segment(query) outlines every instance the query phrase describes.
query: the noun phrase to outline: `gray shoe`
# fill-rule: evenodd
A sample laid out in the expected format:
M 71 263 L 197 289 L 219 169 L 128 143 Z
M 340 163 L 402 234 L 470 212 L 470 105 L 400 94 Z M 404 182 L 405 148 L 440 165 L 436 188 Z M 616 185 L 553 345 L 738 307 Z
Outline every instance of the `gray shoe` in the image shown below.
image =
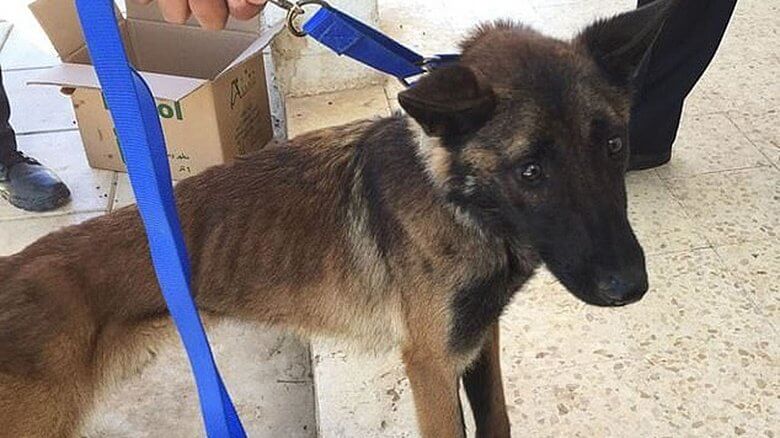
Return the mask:
M 15 152 L 6 162 L 0 163 L 0 194 L 16 207 L 25 210 L 39 212 L 54 210 L 66 204 L 70 199 L 70 192 L 66 185 L 50 170 L 34 159 L 26 156 L 19 152 Z

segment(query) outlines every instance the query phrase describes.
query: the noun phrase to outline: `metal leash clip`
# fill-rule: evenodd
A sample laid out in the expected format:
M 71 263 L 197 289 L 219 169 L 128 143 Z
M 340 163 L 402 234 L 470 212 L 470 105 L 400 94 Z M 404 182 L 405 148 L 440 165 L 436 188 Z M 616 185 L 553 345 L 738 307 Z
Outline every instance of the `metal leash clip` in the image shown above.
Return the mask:
M 295 2 L 288 0 L 269 0 L 267 1 L 287 11 L 286 21 L 287 27 L 292 34 L 298 37 L 305 37 L 306 33 L 302 28 L 296 25 L 296 20 L 305 13 L 304 7 L 312 5 L 317 5 L 326 8 L 330 8 L 330 6 L 325 0 L 302 0 Z

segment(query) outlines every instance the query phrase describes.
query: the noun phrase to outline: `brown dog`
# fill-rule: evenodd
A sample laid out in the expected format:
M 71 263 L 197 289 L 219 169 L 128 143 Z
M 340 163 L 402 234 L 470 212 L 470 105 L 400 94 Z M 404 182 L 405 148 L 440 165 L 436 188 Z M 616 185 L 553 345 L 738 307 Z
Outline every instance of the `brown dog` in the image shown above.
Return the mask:
M 429 74 L 398 97 L 409 117 L 401 115 L 314 132 L 179 183 L 176 194 L 192 265 L 192 285 L 200 311 L 207 317 L 252 320 L 306 334 L 330 335 L 381 348 L 400 347 L 411 384 L 422 434 L 426 437 L 464 437 L 458 387 L 462 375 L 474 410 L 479 436 L 509 436 L 498 358 L 497 319 L 515 292 L 542 262 L 579 298 L 596 305 L 623 305 L 640 299 L 648 287 L 642 251 L 627 221 L 624 173 L 628 157 L 627 132 L 633 74 L 661 26 L 668 2 L 658 1 L 648 7 L 594 24 L 569 43 L 547 38 L 523 26 L 506 22 L 484 25 L 463 43 L 462 61 Z M 171 336 L 170 321 L 150 264 L 145 236 L 134 206 L 45 236 L 15 256 L 0 259 L 0 433 L 4 436 L 72 436 L 102 386 L 142 364 L 144 355 Z

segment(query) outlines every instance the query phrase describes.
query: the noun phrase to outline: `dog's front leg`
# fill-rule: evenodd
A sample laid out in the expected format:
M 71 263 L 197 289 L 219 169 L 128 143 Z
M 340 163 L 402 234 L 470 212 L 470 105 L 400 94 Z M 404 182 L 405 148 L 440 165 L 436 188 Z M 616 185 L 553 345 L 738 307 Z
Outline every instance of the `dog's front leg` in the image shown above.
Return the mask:
M 480 355 L 463 376 L 464 385 L 475 420 L 478 438 L 510 438 L 510 426 L 506 410 L 505 400 L 500 365 L 499 325 L 497 321 L 491 326 Z
M 465 438 L 459 394 L 459 376 L 453 361 L 448 358 L 446 354 L 439 354 L 414 347 L 404 349 L 403 356 L 406 372 L 411 384 L 420 431 L 423 438 Z

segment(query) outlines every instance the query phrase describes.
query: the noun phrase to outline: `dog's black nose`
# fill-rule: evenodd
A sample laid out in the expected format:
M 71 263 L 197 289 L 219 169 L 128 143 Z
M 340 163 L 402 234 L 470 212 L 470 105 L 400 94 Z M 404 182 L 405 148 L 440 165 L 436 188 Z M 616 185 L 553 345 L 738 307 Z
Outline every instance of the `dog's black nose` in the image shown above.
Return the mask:
M 633 271 L 607 274 L 598 283 L 599 296 L 606 301 L 608 305 L 619 306 L 630 304 L 640 300 L 647 291 L 648 287 L 647 275 L 644 270 Z

